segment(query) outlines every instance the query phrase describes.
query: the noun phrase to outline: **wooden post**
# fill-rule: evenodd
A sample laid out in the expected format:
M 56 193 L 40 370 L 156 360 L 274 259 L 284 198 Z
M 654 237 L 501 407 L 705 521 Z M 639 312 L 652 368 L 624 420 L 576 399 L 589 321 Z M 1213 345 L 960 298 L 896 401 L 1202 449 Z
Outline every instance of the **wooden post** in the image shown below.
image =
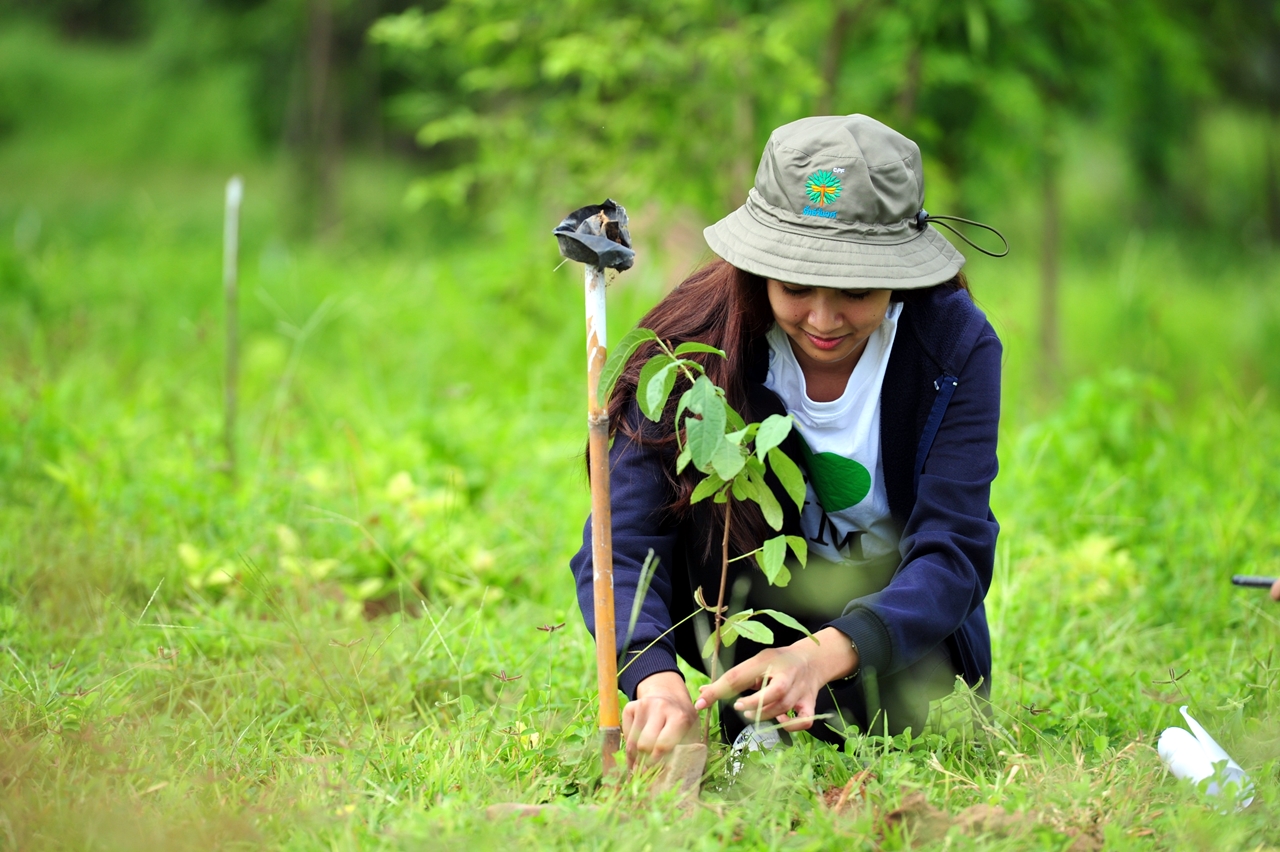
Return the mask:
M 617 658 L 613 574 L 608 446 L 609 436 L 609 417 L 597 393 L 601 370 L 607 357 L 605 280 L 604 269 L 587 265 L 585 275 L 588 383 L 589 468 L 592 500 L 592 537 L 594 612 L 599 701 L 599 719 L 603 769 L 606 776 L 616 770 L 615 755 L 621 744 L 620 715 L 617 680 Z
M 226 185 L 224 231 L 223 283 L 226 315 L 226 326 L 224 432 L 223 436 L 226 454 L 226 470 L 234 483 L 237 474 L 236 425 L 238 402 L 238 239 L 240 210 L 243 193 L 243 182 L 240 176 L 233 176 Z

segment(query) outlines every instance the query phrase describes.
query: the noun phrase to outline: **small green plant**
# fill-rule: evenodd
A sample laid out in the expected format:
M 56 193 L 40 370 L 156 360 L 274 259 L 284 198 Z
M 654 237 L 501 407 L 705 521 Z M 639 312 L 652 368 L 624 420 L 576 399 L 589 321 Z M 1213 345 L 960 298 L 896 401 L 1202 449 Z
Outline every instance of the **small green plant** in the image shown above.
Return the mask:
M 779 447 L 794 425 L 790 416 L 772 415 L 761 422 L 747 424 L 728 402 L 724 391 L 709 379 L 702 364 L 685 356 L 703 352 L 725 357 L 725 352 L 706 344 L 686 341 L 673 348 L 649 329 L 636 328 L 625 336 L 611 354 L 600 376 L 599 398 L 607 400 L 626 365 L 644 342 L 653 341 L 661 351 L 645 362 L 638 378 L 636 396 L 641 411 L 653 423 L 661 420 L 678 378 L 683 376 L 689 385 L 677 402 L 674 421 L 678 451 L 675 467 L 680 474 L 690 465 L 705 476 L 696 485 L 690 499 L 693 504 L 708 498 L 725 505 L 731 500 L 756 502 L 771 529 L 781 530 L 783 509 L 764 478 L 770 468 L 798 509 L 802 507 L 807 489 L 800 469 Z M 773 631 L 757 618 L 766 615 L 787 626 L 811 635 L 799 622 L 787 614 L 770 609 L 744 610 L 726 618 L 724 600 L 729 562 L 753 556 L 770 584 L 784 587 L 791 580 L 786 558 L 788 547 L 803 567 L 807 559 L 807 544 L 802 536 L 779 535 L 764 541 L 757 549 L 730 559 L 728 551 L 731 515 L 726 506 L 722 545 L 722 565 L 719 593 L 714 607 L 707 603 L 700 587 L 694 595 L 699 606 L 714 614 L 715 626 L 701 654 L 711 661 L 711 676 L 714 680 L 721 646 L 731 646 L 740 635 L 765 645 L 773 642 Z

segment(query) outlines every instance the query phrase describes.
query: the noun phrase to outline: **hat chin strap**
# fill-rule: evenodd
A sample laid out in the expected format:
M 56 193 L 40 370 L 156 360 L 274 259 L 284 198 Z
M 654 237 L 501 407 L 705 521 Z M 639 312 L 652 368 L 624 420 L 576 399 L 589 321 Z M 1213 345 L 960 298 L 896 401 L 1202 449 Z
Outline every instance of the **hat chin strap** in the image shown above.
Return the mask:
M 922 230 L 931 222 L 946 228 L 951 231 L 971 247 L 989 256 L 998 258 L 1006 256 L 1009 252 L 1010 247 L 1008 241 L 1000 231 L 989 225 L 960 217 L 941 215 L 933 216 L 922 208 L 916 215 L 914 224 L 917 229 Z M 1003 251 L 998 253 L 990 251 L 976 244 L 961 232 L 944 221 L 938 220 L 948 220 L 963 223 L 985 229 L 993 233 L 1001 240 L 1004 245 Z

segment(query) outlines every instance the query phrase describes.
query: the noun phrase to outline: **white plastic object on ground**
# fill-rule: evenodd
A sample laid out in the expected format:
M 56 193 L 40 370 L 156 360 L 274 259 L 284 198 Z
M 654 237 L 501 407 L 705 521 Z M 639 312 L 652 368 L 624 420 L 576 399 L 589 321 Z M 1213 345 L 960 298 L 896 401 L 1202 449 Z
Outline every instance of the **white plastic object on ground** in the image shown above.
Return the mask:
M 777 725 L 764 725 L 748 724 L 737 736 L 731 748 L 731 756 L 729 772 L 731 778 L 736 776 L 742 770 L 744 754 L 764 750 L 770 750 L 782 743 Z
M 1187 706 L 1179 708 L 1191 731 L 1178 727 L 1169 727 L 1161 733 L 1157 746 L 1159 755 L 1174 776 L 1197 784 L 1210 778 L 1205 791 L 1212 796 L 1225 795 L 1235 800 L 1235 811 L 1250 806 L 1253 800 L 1254 785 L 1242 768 L 1187 711 Z

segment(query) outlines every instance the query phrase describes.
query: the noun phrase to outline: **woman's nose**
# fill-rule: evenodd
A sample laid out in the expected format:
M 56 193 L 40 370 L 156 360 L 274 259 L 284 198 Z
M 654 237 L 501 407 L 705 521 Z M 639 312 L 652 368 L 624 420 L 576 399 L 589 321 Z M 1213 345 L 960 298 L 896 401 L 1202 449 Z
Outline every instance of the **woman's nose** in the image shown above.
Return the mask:
M 833 330 L 840 326 L 842 321 L 840 317 L 838 308 L 829 296 L 823 294 L 818 296 L 810 308 L 809 321 L 815 330 Z

